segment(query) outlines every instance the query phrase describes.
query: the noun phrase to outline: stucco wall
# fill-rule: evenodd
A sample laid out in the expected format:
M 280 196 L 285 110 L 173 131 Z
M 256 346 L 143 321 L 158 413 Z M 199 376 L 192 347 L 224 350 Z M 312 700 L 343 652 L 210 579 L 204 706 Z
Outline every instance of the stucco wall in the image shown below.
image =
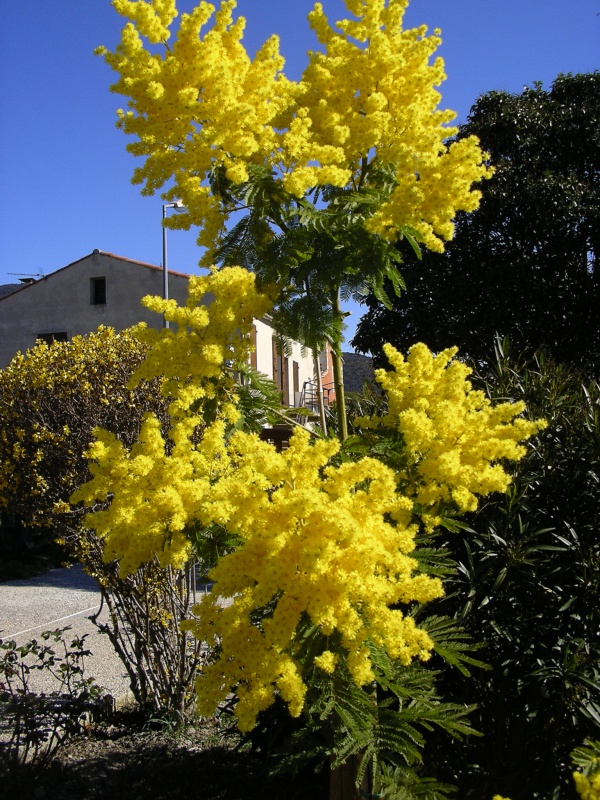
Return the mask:
M 256 332 L 256 369 L 277 382 L 276 371 L 283 372 L 284 380 L 287 385 L 287 389 L 284 394 L 290 406 L 300 406 L 300 394 L 306 381 L 312 381 L 314 377 L 314 372 L 311 352 L 302 348 L 299 343 L 293 341 L 290 355 L 280 354 L 274 357 L 273 348 L 273 333 L 272 329 L 265 320 L 255 320 L 254 325 Z M 281 361 L 287 359 L 285 367 Z M 279 363 L 274 363 L 275 357 Z
M 0 299 L 0 368 L 6 366 L 17 351 L 23 352 L 32 347 L 40 334 L 66 333 L 69 340 L 74 336 L 88 333 L 103 325 L 122 330 L 144 320 L 151 327 L 162 328 L 162 317 L 141 307 L 140 299 L 147 294 L 162 296 L 163 269 L 96 251 L 94 253 Z M 169 296 L 181 303 L 186 301 L 188 280 L 186 276 L 169 273 Z M 106 304 L 91 304 L 91 282 L 92 278 L 106 278 Z
M 34 346 L 39 335 L 66 334 L 67 339 L 93 332 L 102 324 L 122 330 L 143 321 L 153 328 L 162 328 L 162 316 L 141 307 L 141 298 L 147 295 L 163 296 L 163 272 L 161 268 L 95 250 L 93 253 L 31 284 L 26 285 L 0 299 L 0 368 L 4 368 L 18 351 L 24 352 Z M 279 384 L 284 398 L 290 406 L 300 405 L 300 394 L 305 382 L 313 379 L 312 354 L 293 342 L 291 356 L 275 358 L 273 351 L 273 332 L 267 320 L 255 320 L 256 340 L 256 368 Z M 169 272 L 169 297 L 181 304 L 185 303 L 187 296 L 188 276 Z M 104 278 L 106 292 L 105 303 L 92 303 L 92 281 Z M 284 381 L 277 378 L 283 367 Z

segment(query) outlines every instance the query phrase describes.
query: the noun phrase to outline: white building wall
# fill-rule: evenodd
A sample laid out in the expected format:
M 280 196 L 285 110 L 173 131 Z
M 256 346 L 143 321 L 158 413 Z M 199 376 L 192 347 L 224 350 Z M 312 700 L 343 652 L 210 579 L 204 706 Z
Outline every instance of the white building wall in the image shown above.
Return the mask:
M 0 299 L 0 369 L 5 367 L 18 351 L 24 352 L 33 347 L 39 335 L 64 334 L 67 340 L 95 331 L 101 325 L 112 327 L 119 331 L 143 321 L 151 328 L 162 328 L 162 316 L 146 309 L 140 303 L 145 295 L 163 296 L 163 268 L 95 250 L 89 255 L 30 284 L 25 285 Z M 282 391 L 282 398 L 291 406 L 300 405 L 300 394 L 305 383 L 314 379 L 312 353 L 294 341 L 291 356 L 274 356 L 273 331 L 266 318 L 254 322 L 256 334 L 255 368 L 274 380 Z M 183 306 L 187 300 L 188 275 L 169 272 L 169 296 Z M 92 303 L 92 281 L 104 278 L 106 292 L 105 303 Z
M 306 382 L 314 380 L 314 370 L 312 353 L 297 342 L 291 342 L 291 354 L 279 353 L 274 353 L 273 340 L 273 330 L 266 320 L 254 320 L 256 352 L 255 359 L 256 369 L 271 378 L 282 390 L 283 399 L 290 407 L 301 406 L 301 393 Z
M 95 331 L 101 325 L 113 327 L 117 330 L 122 330 L 143 321 L 150 327 L 162 328 L 162 316 L 141 307 L 141 298 L 147 295 L 163 296 L 163 273 L 161 268 L 122 258 L 97 251 L 0 299 L 0 368 L 4 368 L 18 351 L 24 352 L 33 346 L 40 335 L 64 332 L 68 339 Z M 188 276 L 169 272 L 169 296 L 183 304 L 187 296 Z M 93 305 L 91 294 L 92 279 L 105 278 L 106 303 Z
M 256 369 L 262 373 L 273 379 L 273 365 L 272 344 L 273 330 L 265 321 L 256 319 L 254 323 L 256 334 L 255 356 L 256 362 Z

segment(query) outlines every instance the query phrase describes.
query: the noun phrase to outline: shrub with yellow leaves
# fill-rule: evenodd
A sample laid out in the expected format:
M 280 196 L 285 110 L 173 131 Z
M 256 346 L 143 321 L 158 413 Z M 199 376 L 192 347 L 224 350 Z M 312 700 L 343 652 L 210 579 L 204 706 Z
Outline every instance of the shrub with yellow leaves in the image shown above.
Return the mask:
M 88 463 L 84 454 L 93 438 L 94 428 L 103 429 L 105 436 L 113 435 L 125 449 L 136 443 L 144 415 L 151 412 L 160 436 L 165 436 L 168 425 L 168 400 L 161 395 L 161 379 L 140 380 L 129 389 L 128 382 L 147 354 L 147 348 L 131 329 L 117 334 L 113 329 L 101 327 L 95 333 L 50 345 L 42 342 L 24 354 L 17 354 L 0 375 L 0 506 L 23 523 L 12 535 L 32 537 L 35 552 L 50 549 L 54 563 L 67 559 L 81 563 L 88 574 L 97 580 L 107 614 L 99 625 L 109 637 L 130 679 L 132 691 L 139 705 L 184 715 L 193 700 L 193 682 L 201 652 L 200 643 L 179 629 L 179 622 L 191 612 L 194 585 L 185 571 L 175 571 L 170 565 L 162 569 L 151 556 L 132 576 L 119 577 L 116 564 L 105 559 L 104 541 L 80 524 L 85 508 L 74 508 L 67 502 L 74 490 L 89 478 Z M 4 542 L 10 552 L 21 555 L 18 542 Z
M 140 383 L 135 390 L 126 388 L 129 379 L 143 359 L 148 349 L 129 330 L 117 334 L 113 329 L 100 327 L 98 331 L 85 337 L 75 336 L 71 342 L 39 343 L 24 354 L 18 353 L 0 375 L 0 504 L 19 516 L 27 525 L 50 528 L 55 535 L 63 534 L 70 521 L 55 508 L 57 503 L 65 504 L 71 494 L 88 476 L 84 452 L 92 438 L 92 430 L 96 425 L 118 434 L 127 445 L 136 440 L 141 416 L 151 408 L 163 420 L 167 404 L 159 398 L 158 379 Z

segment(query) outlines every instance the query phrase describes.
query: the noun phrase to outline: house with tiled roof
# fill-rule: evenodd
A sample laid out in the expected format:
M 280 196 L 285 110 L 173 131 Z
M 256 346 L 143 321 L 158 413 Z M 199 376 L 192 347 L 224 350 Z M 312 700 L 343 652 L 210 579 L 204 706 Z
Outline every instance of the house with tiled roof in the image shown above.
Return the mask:
M 74 336 L 90 333 L 102 325 L 122 330 L 144 320 L 150 327 L 162 327 L 162 318 L 140 306 L 141 298 L 148 294 L 162 295 L 163 272 L 160 267 L 96 250 L 90 254 L 36 280 L 31 279 L 16 286 L 5 294 L 0 291 L 0 368 L 5 367 L 17 351 L 24 352 L 35 345 L 36 340 L 41 339 L 50 342 L 58 340 L 71 340 Z M 188 275 L 169 271 L 169 294 L 179 302 L 184 302 L 187 294 Z
M 40 339 L 49 342 L 70 340 L 75 336 L 93 332 L 101 325 L 112 327 L 119 331 L 143 321 L 150 327 L 161 328 L 163 324 L 161 316 L 144 308 L 140 300 L 147 295 L 163 296 L 163 268 L 98 250 L 88 255 L 36 280 L 30 279 L 23 283 L 0 287 L 0 369 L 5 367 L 17 352 L 26 352 Z M 291 350 L 286 353 L 279 352 L 268 319 L 255 319 L 253 331 L 254 350 L 252 366 L 273 379 L 280 390 L 284 404 L 290 406 L 304 406 L 305 389 L 315 381 L 313 359 L 298 342 L 291 343 Z M 168 270 L 168 296 L 182 305 L 186 301 L 189 275 Z M 330 366 L 330 359 L 322 358 L 321 371 L 325 373 Z

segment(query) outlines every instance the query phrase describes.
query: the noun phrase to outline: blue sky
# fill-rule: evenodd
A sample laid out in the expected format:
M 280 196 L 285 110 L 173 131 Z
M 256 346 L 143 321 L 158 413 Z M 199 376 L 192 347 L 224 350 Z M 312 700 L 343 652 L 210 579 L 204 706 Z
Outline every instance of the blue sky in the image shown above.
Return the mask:
M 3 121 L 0 130 L 0 283 L 18 282 L 19 276 L 49 273 L 98 249 L 154 264 L 161 264 L 161 198 L 142 198 L 129 181 L 136 160 L 125 152 L 126 137 L 114 127 L 115 111 L 125 99 L 108 92 L 114 73 L 92 52 L 97 45 L 116 46 L 123 21 L 106 0 L 25 0 L 4 4 L 0 34 L 0 107 Z M 439 52 L 445 60 L 448 78 L 441 88 L 443 108 L 454 109 L 463 122 L 473 102 L 481 93 L 495 89 L 517 92 L 538 80 L 548 87 L 559 72 L 588 72 L 600 68 L 600 0 L 412 0 L 405 16 L 405 28 L 424 24 L 442 29 L 443 44 Z M 316 44 L 305 18 L 313 3 L 309 0 L 238 0 L 238 13 L 247 18 L 245 45 L 251 53 L 272 33 L 279 33 L 288 76 L 297 79 L 304 68 L 306 51 Z M 169 232 L 169 268 L 194 273 L 198 257 L 194 232 Z M 346 16 L 342 0 L 322 0 L 331 21 Z M 347 338 L 351 337 L 361 311 L 353 308 Z M 179 11 L 190 11 L 196 0 L 179 0 Z

